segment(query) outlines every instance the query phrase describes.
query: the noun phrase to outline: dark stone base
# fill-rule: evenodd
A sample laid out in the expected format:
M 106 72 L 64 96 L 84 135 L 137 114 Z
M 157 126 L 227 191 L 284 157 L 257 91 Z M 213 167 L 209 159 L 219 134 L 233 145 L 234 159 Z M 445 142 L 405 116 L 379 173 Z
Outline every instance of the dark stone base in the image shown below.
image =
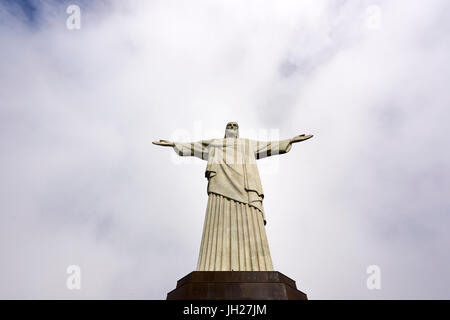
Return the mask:
M 177 283 L 176 289 L 168 293 L 167 300 L 307 300 L 307 295 L 296 288 L 295 281 L 276 271 L 194 271 L 182 278 Z

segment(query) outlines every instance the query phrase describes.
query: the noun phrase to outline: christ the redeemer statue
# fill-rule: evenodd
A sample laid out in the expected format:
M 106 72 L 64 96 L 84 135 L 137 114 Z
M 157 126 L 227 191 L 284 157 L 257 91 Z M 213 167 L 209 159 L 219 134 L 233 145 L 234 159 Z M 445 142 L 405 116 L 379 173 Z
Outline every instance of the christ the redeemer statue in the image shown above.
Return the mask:
M 239 128 L 237 123 L 231 122 L 226 125 L 225 137 L 221 139 L 204 140 L 191 143 L 182 143 L 163 140 L 152 143 L 162 146 L 170 146 L 181 156 L 194 156 L 208 161 L 205 173 L 208 183 L 208 200 L 199 257 L 196 271 L 274 271 L 265 230 L 266 219 L 262 203 L 264 196 L 257 167 L 255 160 L 274 155 L 286 153 L 290 151 L 292 144 L 309 139 L 313 135 L 300 135 L 293 138 L 279 141 L 263 142 L 239 138 Z

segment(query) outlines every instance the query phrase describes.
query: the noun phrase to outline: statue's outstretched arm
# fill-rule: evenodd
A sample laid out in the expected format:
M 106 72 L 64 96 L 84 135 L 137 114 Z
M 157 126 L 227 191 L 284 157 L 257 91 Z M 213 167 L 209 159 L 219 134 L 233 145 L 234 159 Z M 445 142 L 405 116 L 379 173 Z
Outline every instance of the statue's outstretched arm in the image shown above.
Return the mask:
M 174 143 L 166 140 L 160 140 L 158 141 L 153 141 L 152 143 L 156 145 L 163 146 L 174 147 L 175 145 Z
M 204 140 L 196 142 L 173 142 L 166 140 L 153 141 L 152 143 L 159 146 L 173 147 L 175 152 L 180 156 L 193 156 L 199 158 L 203 160 L 208 160 L 208 147 L 212 140 Z
M 307 135 L 304 134 L 296 136 L 295 137 L 291 139 L 291 143 L 295 143 L 307 140 L 313 137 L 313 135 Z
M 275 155 L 284 154 L 290 151 L 292 144 L 297 142 L 304 141 L 314 136 L 308 135 L 303 134 L 294 137 L 290 139 L 275 141 L 255 141 L 255 155 L 256 159 L 260 159 L 271 156 Z

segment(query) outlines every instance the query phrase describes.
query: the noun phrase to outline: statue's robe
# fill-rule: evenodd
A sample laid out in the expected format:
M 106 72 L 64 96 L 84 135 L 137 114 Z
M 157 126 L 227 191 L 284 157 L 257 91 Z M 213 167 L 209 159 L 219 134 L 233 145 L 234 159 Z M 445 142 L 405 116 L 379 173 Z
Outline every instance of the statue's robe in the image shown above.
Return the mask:
M 265 230 L 266 219 L 262 203 L 264 196 L 256 163 L 256 159 L 260 159 L 273 155 L 287 153 L 291 147 L 290 140 L 264 142 L 238 138 L 225 138 L 223 139 L 206 140 L 190 143 L 175 143 L 174 150 L 181 156 L 194 156 L 208 161 L 205 173 L 208 183 L 208 201 L 201 245 L 197 268 L 198 271 L 273 271 L 273 266 Z

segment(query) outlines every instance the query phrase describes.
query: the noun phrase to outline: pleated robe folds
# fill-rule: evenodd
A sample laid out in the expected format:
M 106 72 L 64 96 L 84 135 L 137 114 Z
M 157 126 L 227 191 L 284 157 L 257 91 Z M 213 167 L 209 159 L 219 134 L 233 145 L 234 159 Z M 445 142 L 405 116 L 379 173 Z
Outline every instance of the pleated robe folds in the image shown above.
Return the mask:
M 288 152 L 291 147 L 290 140 L 267 142 L 254 141 L 240 138 L 225 138 L 223 139 L 207 140 L 191 143 L 175 143 L 174 150 L 181 156 L 194 156 L 209 161 L 204 175 L 208 180 L 208 201 L 197 267 L 197 271 L 274 271 L 265 229 L 266 219 L 262 203 L 264 196 L 255 160 L 269 156 Z

